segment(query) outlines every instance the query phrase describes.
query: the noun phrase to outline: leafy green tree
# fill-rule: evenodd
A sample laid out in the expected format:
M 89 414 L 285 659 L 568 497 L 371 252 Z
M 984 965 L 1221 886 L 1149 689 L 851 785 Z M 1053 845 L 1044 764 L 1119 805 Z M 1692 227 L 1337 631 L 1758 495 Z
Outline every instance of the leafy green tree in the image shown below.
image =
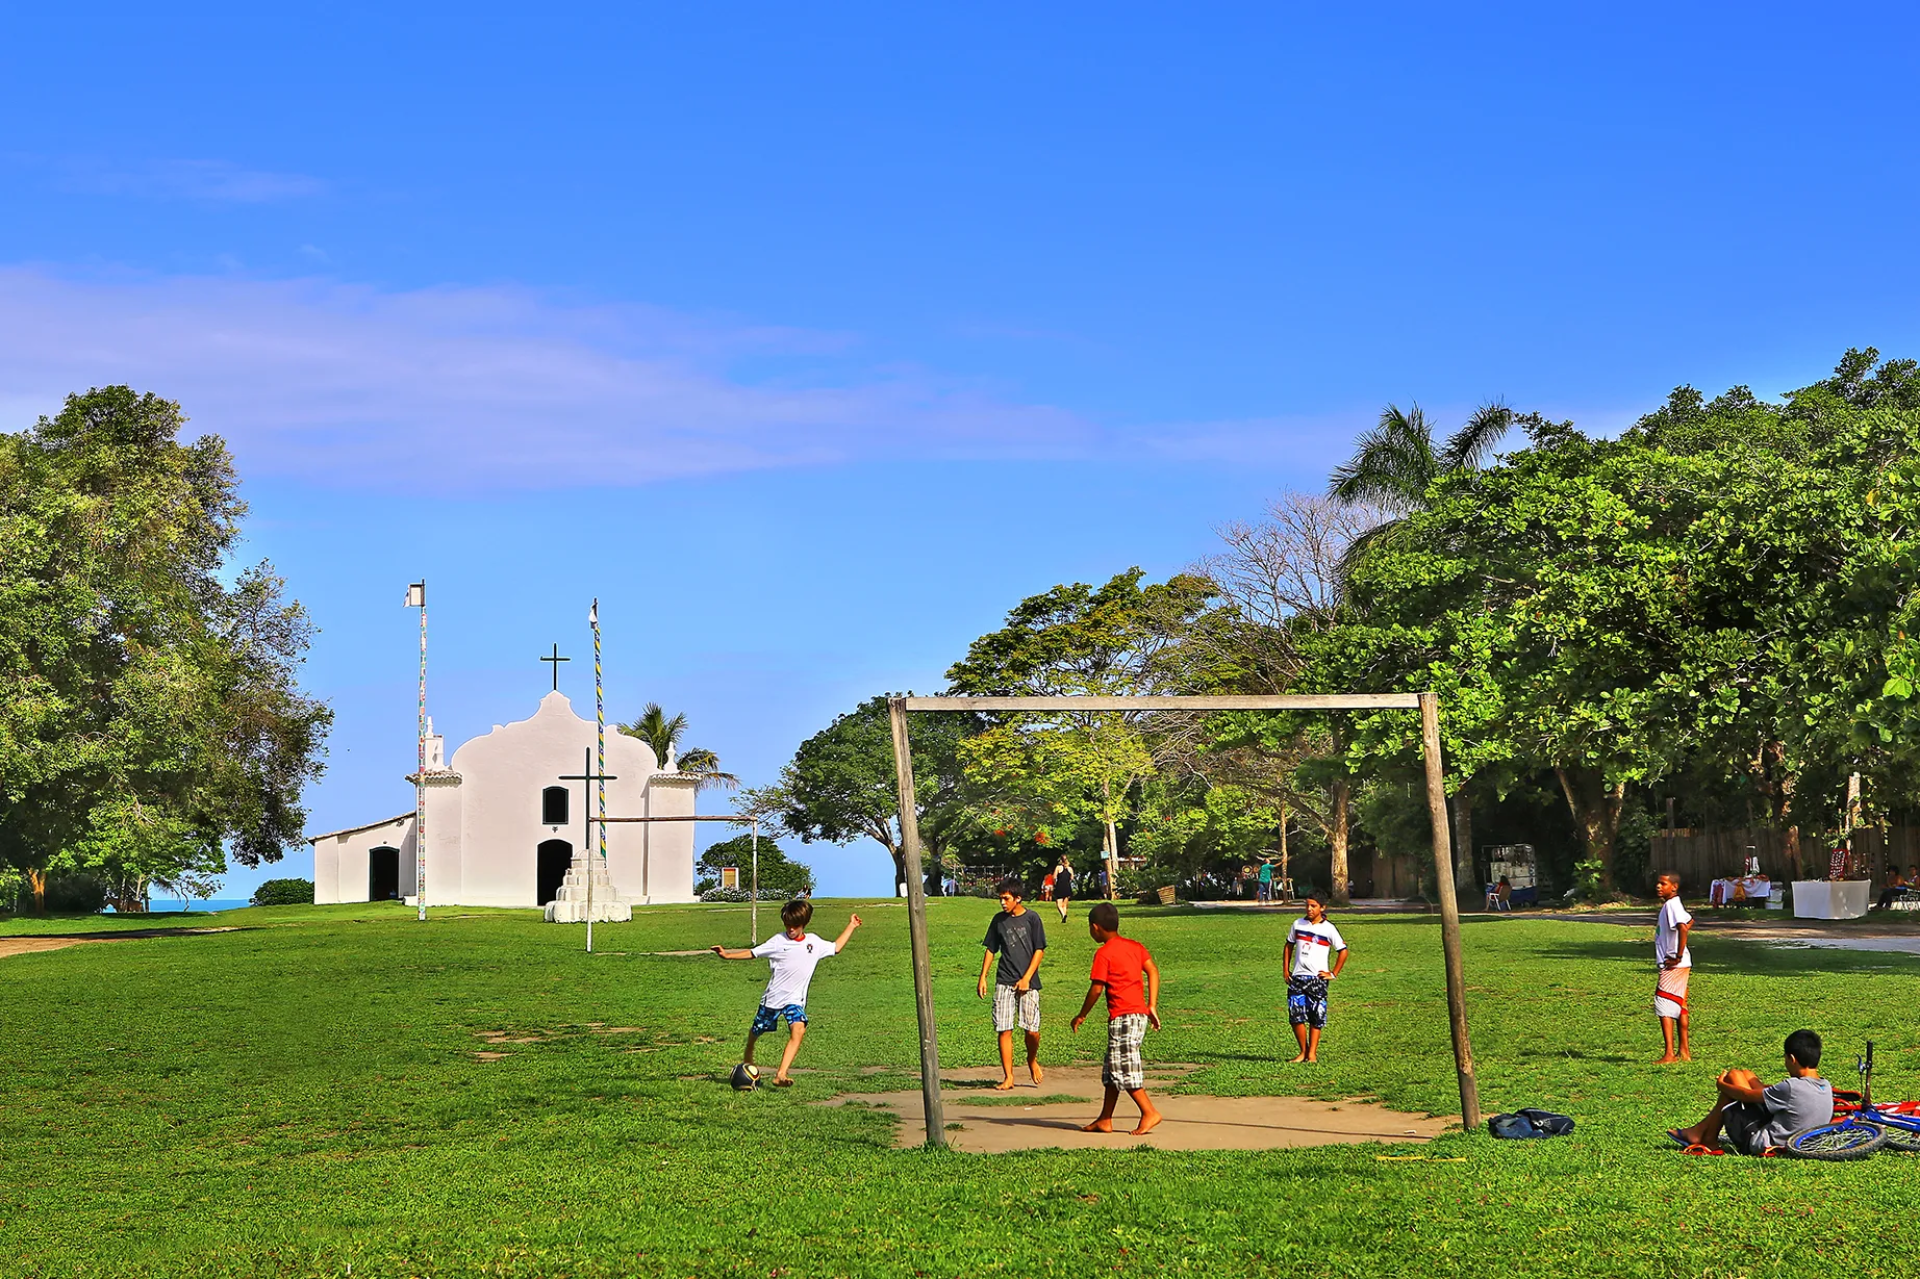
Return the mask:
M 635 721 L 616 725 L 616 731 L 646 741 L 654 753 L 657 762 L 663 769 L 673 762 L 681 773 L 694 777 L 697 790 L 716 788 L 736 789 L 740 782 L 736 775 L 722 771 L 718 754 L 708 748 L 689 746 L 681 751 L 680 744 L 689 724 L 685 712 L 668 716 L 659 703 L 649 702 Z
M 1163 583 L 1142 585 L 1143 571 L 1134 567 L 1098 588 L 1083 583 L 1061 586 L 1024 600 L 1008 613 L 1005 627 L 975 640 L 965 658 L 947 671 L 953 693 L 967 695 L 1036 696 L 1144 694 L 1192 683 L 1197 674 L 1180 647 L 1207 614 L 1214 587 L 1205 576 L 1181 573 Z M 1102 854 L 1114 883 L 1118 882 L 1119 826 L 1131 813 L 1137 786 L 1156 771 L 1153 743 L 1171 739 L 1164 721 L 1149 735 L 1140 712 L 1074 712 L 996 717 L 992 727 L 964 745 L 961 759 L 967 778 L 997 798 L 1033 803 L 1063 822 L 1091 817 L 1103 830 Z
M 774 784 L 745 792 L 740 810 L 772 823 L 803 840 L 845 843 L 865 836 L 883 845 L 893 861 L 896 891 L 905 891 L 905 861 L 897 820 L 899 804 L 888 702 L 884 695 L 866 701 L 802 743 Z M 971 725 L 960 713 L 914 716 L 910 728 L 920 831 L 922 835 L 927 891 L 938 894 L 942 857 L 958 831 L 961 782 L 955 754 L 957 743 Z
M 225 445 L 212 435 L 182 445 L 179 405 L 121 386 L 70 396 L 59 414 L 22 433 L 0 435 L 0 725 L 0 861 L 23 872 L 38 902 L 49 870 L 99 873 L 117 905 L 136 907 L 148 882 L 219 874 L 231 858 L 249 866 L 276 859 L 302 837 L 302 788 L 319 774 L 330 711 L 299 691 L 296 678 L 312 629 L 268 564 L 236 568 L 230 562 L 245 510 Z
M 771 837 L 763 835 L 758 840 L 758 882 L 763 899 L 789 899 L 813 892 L 814 882 L 810 867 L 790 858 Z M 701 877 L 696 884 L 696 892 L 703 893 L 719 885 L 723 868 L 733 867 L 739 871 L 739 886 L 743 891 L 751 888 L 755 855 L 753 836 L 749 833 L 715 843 L 703 852 L 696 865 L 696 871 Z

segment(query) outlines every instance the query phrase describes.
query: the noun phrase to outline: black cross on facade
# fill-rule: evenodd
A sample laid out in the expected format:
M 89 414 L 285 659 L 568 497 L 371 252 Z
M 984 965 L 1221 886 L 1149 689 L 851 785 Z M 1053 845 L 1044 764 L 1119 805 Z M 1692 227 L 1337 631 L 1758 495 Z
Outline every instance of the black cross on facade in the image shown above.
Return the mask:
M 557 692 L 558 663 L 571 661 L 570 657 L 560 656 L 558 652 L 557 643 L 554 643 L 552 652 L 552 656 L 544 656 L 537 660 L 552 664 L 553 680 L 553 690 Z
M 584 752 L 583 774 L 579 775 L 562 775 L 557 780 L 581 780 L 583 784 L 583 828 L 584 842 L 582 848 L 582 858 L 595 850 L 592 832 L 595 815 L 594 811 L 592 786 L 594 782 L 617 780 L 617 776 L 594 772 L 593 763 L 593 747 L 587 747 Z M 582 861 L 586 866 L 592 863 Z

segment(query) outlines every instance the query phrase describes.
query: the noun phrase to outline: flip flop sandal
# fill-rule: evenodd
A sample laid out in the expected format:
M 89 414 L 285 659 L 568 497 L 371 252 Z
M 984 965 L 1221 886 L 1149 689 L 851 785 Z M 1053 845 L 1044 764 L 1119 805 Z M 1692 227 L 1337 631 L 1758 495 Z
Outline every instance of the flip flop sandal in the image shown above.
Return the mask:
M 1689 1156 L 1721 1156 L 1726 1153 L 1724 1149 L 1716 1146 L 1708 1146 L 1701 1144 L 1692 1144 L 1685 1148 L 1682 1153 Z
M 1684 1136 L 1681 1129 L 1673 1128 L 1666 1131 L 1665 1135 L 1677 1145 L 1684 1149 L 1695 1145 Z

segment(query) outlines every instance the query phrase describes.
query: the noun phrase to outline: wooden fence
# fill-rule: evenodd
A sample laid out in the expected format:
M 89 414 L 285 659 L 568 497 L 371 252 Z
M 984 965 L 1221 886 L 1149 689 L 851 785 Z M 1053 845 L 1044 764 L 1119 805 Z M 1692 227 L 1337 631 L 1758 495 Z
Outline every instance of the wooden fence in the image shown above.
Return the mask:
M 1771 828 L 1728 829 L 1683 831 L 1670 837 L 1661 833 L 1652 838 L 1649 865 L 1652 873 L 1671 871 L 1680 875 L 1686 895 L 1703 894 L 1712 879 L 1739 875 L 1751 850 L 1759 859 L 1762 872 L 1775 881 L 1790 880 L 1787 831 Z M 1905 869 L 1920 863 L 1920 827 L 1894 826 L 1886 828 L 1864 828 L 1854 833 L 1854 848 L 1876 884 L 1883 883 L 1890 865 Z M 1826 878 L 1830 853 L 1840 838 L 1834 831 L 1800 830 L 1800 878 Z

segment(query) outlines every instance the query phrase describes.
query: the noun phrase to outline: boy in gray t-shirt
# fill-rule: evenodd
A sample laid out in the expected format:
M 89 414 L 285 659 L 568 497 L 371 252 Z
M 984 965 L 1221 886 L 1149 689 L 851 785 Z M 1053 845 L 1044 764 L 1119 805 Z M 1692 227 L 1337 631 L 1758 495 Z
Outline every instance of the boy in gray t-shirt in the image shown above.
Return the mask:
M 1014 1087 L 1012 1033 L 1017 1028 L 1024 1032 L 1028 1070 L 1035 1085 L 1041 1084 L 1045 1073 L 1038 1060 L 1040 1041 L 1040 967 L 1047 944 L 1044 928 L 1037 913 L 1025 907 L 1023 887 L 1018 880 L 1006 879 L 998 886 L 1002 909 L 990 923 L 983 940 L 985 950 L 977 988 L 982 999 L 988 995 L 990 973 L 997 967 L 993 989 L 993 1011 L 1003 1078 L 994 1088 L 1004 1091 Z
M 1816 1069 L 1822 1053 L 1822 1038 L 1813 1030 L 1801 1029 L 1788 1036 L 1783 1047 L 1787 1079 L 1765 1086 L 1754 1072 L 1737 1068 L 1728 1070 L 1716 1081 L 1721 1096 L 1707 1116 L 1692 1128 L 1668 1130 L 1669 1137 L 1682 1146 L 1713 1145 L 1723 1133 L 1739 1153 L 1758 1155 L 1770 1147 L 1783 1146 L 1792 1134 L 1833 1119 L 1833 1092 L 1830 1082 L 1820 1077 Z

